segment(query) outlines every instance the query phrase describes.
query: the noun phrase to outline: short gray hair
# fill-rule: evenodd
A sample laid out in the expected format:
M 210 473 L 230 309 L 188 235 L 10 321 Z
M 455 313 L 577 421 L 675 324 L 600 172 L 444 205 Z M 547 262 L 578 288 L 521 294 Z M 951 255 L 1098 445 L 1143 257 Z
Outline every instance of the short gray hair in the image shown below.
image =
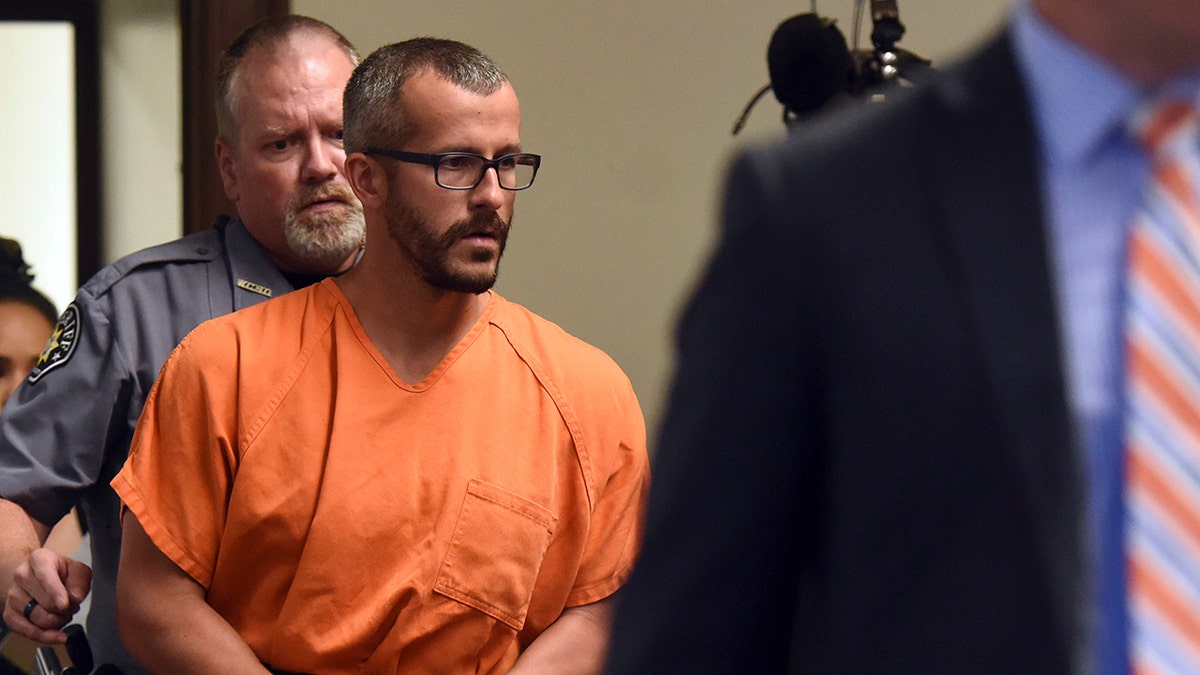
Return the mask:
M 431 72 L 466 90 L 482 95 L 489 95 L 499 90 L 508 80 L 491 59 L 477 49 L 457 41 L 428 37 L 420 37 L 382 47 L 371 54 L 356 68 L 345 89 L 343 103 L 344 126 L 343 143 L 346 153 L 361 152 L 373 147 L 400 149 L 417 131 L 408 119 L 401 91 L 404 84 L 418 73 Z
M 329 25 L 319 20 L 300 15 L 279 15 L 265 18 L 252 25 L 240 34 L 222 54 L 219 60 L 215 85 L 215 98 L 218 136 L 232 143 L 235 139 L 236 123 L 234 109 L 238 69 L 245 57 L 255 48 L 263 48 L 272 53 L 284 46 L 293 35 L 307 33 L 327 38 L 345 53 L 351 64 L 357 66 L 360 59 L 357 51 L 345 36 Z

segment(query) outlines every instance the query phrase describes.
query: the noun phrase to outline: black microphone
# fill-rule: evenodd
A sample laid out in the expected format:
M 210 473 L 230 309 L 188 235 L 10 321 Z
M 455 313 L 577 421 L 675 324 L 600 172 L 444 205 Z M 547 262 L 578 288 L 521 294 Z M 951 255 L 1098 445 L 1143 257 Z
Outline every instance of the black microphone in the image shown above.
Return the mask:
M 767 55 L 770 84 L 758 91 L 748 104 L 734 125 L 733 133 L 737 134 L 742 129 L 753 106 L 770 90 L 784 107 L 784 122 L 789 123 L 816 111 L 841 92 L 847 91 L 855 80 L 856 64 L 851 56 L 845 39 L 833 20 L 821 17 L 812 12 L 794 16 L 780 23 L 772 34 Z
M 808 13 L 794 16 L 781 23 L 774 32 L 768 47 L 768 67 L 772 88 L 777 99 L 795 117 L 801 117 L 816 111 L 853 82 L 855 67 L 844 37 L 833 20 Z
M 912 81 L 931 69 L 930 61 L 895 45 L 906 31 L 899 19 L 897 0 L 871 0 L 873 49 L 848 49 L 846 40 L 833 19 L 821 17 L 814 12 L 791 16 L 776 27 L 768 47 L 768 64 L 770 83 L 755 94 L 734 124 L 733 134 L 739 133 L 744 126 L 751 110 L 767 92 L 773 90 L 776 98 L 783 106 L 783 120 L 788 127 L 823 108 L 839 97 L 882 101 L 888 89 L 894 86 L 912 86 Z M 858 29 L 862 4 L 856 6 L 855 33 Z

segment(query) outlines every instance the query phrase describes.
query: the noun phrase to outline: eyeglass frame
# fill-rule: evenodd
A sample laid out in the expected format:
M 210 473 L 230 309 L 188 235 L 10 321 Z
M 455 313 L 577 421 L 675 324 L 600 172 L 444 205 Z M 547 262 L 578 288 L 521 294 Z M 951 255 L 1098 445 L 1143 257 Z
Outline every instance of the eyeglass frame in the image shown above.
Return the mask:
M 427 165 L 434 168 L 435 183 L 441 188 L 453 190 L 474 190 L 482 181 L 488 169 L 494 169 L 497 176 L 497 183 L 501 189 L 509 191 L 522 191 L 532 186 L 540 166 L 541 156 L 533 153 L 510 153 L 491 159 L 475 153 L 463 152 L 451 152 L 430 154 L 377 148 L 369 148 L 361 152 L 366 155 L 378 155 L 409 163 Z M 451 186 L 443 184 L 440 180 L 438 172 L 440 163 L 447 157 L 465 157 L 481 160 L 483 164 L 476 181 L 468 186 Z M 499 168 L 502 162 L 513 157 L 527 157 L 533 159 L 533 174 L 528 185 L 521 187 L 505 187 L 500 180 Z

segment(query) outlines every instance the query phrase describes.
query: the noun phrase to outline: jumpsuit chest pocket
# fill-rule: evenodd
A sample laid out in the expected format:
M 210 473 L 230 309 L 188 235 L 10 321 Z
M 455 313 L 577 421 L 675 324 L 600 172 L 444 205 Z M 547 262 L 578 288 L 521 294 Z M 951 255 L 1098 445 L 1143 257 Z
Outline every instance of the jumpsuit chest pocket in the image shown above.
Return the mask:
M 437 574 L 434 591 L 487 614 L 517 631 L 523 627 L 541 564 L 558 520 L 549 509 L 492 484 L 473 479 L 469 483 L 447 552 Z

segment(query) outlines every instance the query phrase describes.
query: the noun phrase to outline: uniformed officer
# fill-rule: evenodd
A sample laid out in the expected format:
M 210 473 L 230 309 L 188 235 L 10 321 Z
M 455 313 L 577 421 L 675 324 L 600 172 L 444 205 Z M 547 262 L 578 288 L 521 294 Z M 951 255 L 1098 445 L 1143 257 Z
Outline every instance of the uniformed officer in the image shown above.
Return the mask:
M 125 461 L 130 440 L 145 399 L 163 362 L 181 339 L 202 321 L 248 306 L 352 267 L 363 245 L 362 210 L 343 174 L 341 93 L 359 57 L 350 43 L 332 27 L 305 16 L 269 18 L 245 31 L 223 55 L 218 72 L 218 135 L 216 151 L 225 191 L 235 205 L 238 218 L 222 218 L 213 229 L 129 255 L 90 278 L 63 313 L 37 365 L 0 416 L 0 583 L 7 591 L 3 618 L 13 631 L 44 643 L 65 641 L 61 628 L 72 618 L 91 586 L 88 632 L 97 663 L 114 663 L 126 672 L 139 672 L 120 645 L 116 630 L 113 598 L 120 545 L 118 502 L 108 483 Z M 78 502 L 91 530 L 95 582 L 88 566 L 41 548 L 51 527 Z

